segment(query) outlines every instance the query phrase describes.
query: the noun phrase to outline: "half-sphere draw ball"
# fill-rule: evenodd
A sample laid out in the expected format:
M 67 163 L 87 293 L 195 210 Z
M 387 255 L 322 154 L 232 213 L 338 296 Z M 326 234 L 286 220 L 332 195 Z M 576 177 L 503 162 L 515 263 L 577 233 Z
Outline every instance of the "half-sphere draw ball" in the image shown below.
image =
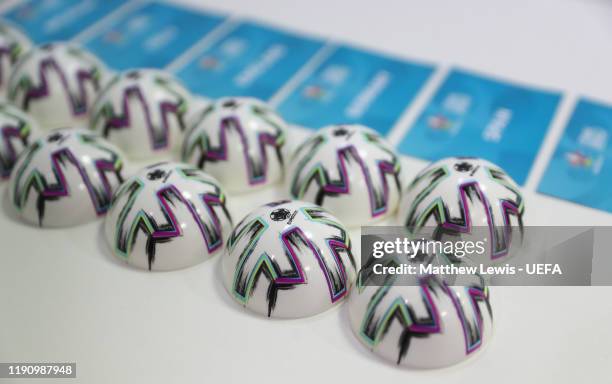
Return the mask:
M 105 214 L 109 207 L 113 192 L 123 180 L 123 156 L 117 148 L 96 134 L 82 129 L 70 128 L 50 131 L 46 136 L 32 143 L 22 154 L 17 161 L 11 174 L 9 185 L 10 200 L 24 221 L 43 227 L 64 227 L 89 222 Z
M 101 92 L 92 109 L 90 124 L 91 128 L 121 148 L 129 158 L 142 159 L 162 156 L 169 157 L 179 148 L 183 138 L 190 104 L 191 95 L 170 73 L 152 69 L 139 69 L 125 72 L 115 76 Z
M 375 130 L 359 125 L 340 125 L 325 127 L 318 131 L 301 144 L 292 155 L 287 170 L 286 180 L 288 192 L 292 198 L 312 202 L 322 206 L 350 226 L 356 226 L 369 224 L 394 214 L 397 208 L 400 196 L 400 160 L 393 150 Z
M 315 315 L 328 309 L 341 302 L 347 295 L 357 274 L 347 230 L 339 221 L 324 209 L 311 203 L 296 201 L 281 201 L 262 206 L 251 212 L 237 224 L 228 240 L 226 252 L 222 261 L 224 283 L 228 292 L 240 304 L 250 310 L 265 316 L 281 318 L 295 318 Z
M 226 207 L 226 196 L 222 188 L 216 180 L 202 171 L 186 164 L 169 162 L 156 164 L 140 170 L 137 174 L 126 180 L 114 195 L 111 208 L 105 222 L 105 235 L 112 252 L 121 260 L 141 269 L 154 270 L 171 270 L 185 268 L 199 263 L 222 252 L 232 224 L 230 215 Z
M 260 187 L 272 185 L 281 181 L 283 176 L 283 162 L 282 147 L 285 143 L 286 125 L 279 115 L 263 102 L 252 98 L 223 98 L 205 108 L 192 122 L 192 127 L 186 135 L 182 151 L 182 160 L 195 165 L 216 177 L 230 192 L 246 192 Z
M 524 201 L 520 189 L 505 171 L 491 162 L 476 158 L 446 158 L 431 164 L 418 174 L 403 194 L 398 215 L 401 225 L 405 226 L 410 233 L 418 237 L 422 233 L 435 233 L 434 240 L 460 239 L 473 241 L 482 241 L 486 252 L 470 256 L 473 262 L 490 264 L 506 260 L 522 244 Z
M 37 119 L 43 128 L 50 129 L 86 126 L 88 121 L 91 106 L 108 77 L 107 69 L 96 57 L 73 43 L 48 43 L 34 48 L 27 52 L 17 63 L 13 68 L 8 87 L 8 99 L 13 103 Z
M 415 278 L 413 283 L 407 283 L 395 275 L 388 274 L 383 284 L 369 285 L 361 270 L 358 281 L 349 298 L 348 305 L 350 324 L 354 334 L 363 345 L 382 358 L 400 366 L 412 368 L 440 368 L 459 363 L 471 357 L 489 342 L 492 333 L 493 321 L 489 289 L 479 277 L 474 276 L 471 283 L 459 286 L 448 286 L 442 275 L 423 275 Z

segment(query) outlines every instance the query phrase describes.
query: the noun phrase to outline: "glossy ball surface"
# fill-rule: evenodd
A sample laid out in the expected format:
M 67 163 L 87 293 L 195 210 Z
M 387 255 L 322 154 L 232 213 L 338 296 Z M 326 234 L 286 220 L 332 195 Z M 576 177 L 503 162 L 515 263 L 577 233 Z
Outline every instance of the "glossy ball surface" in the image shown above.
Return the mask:
M 30 40 L 20 31 L 15 27 L 5 22 L 0 21 L 0 100 L 4 100 L 6 97 L 8 82 L 13 69 L 19 58 L 23 56 L 25 52 L 29 50 L 32 45 Z
M 105 66 L 94 56 L 78 46 L 70 43 L 50 43 L 33 48 L 24 55 L 13 68 L 8 87 L 8 99 L 13 103 L 34 117 L 43 128 L 50 129 L 86 126 L 92 104 L 107 78 L 108 74 Z
M 310 203 L 298 201 L 282 201 L 261 206 L 250 213 L 237 224 L 229 238 L 222 262 L 224 282 L 227 290 L 238 303 L 250 310 L 268 317 L 291 318 L 311 316 L 324 311 L 339 303 L 347 294 L 355 278 L 355 264 L 347 231 L 339 221 L 322 208 Z
M 33 140 L 40 135 L 40 129 L 37 122 L 17 108 L 7 103 L 0 102 L 0 180 L 8 179 L 11 171 L 18 157 Z
M 192 122 L 192 126 L 186 136 L 183 145 L 182 160 L 197 166 L 216 177 L 231 192 L 246 192 L 260 187 L 272 185 L 281 181 L 283 176 L 283 166 L 282 147 L 285 143 L 286 125 L 279 115 L 261 101 L 251 98 L 223 98 L 205 108 Z
M 358 226 L 368 224 L 389 216 L 396 212 L 400 195 L 400 160 L 392 149 L 377 132 L 364 126 L 356 125 L 341 125 L 322 128 L 300 145 L 292 155 L 287 170 L 286 181 L 288 192 L 292 198 L 312 202 L 324 207 L 349 226 Z
M 199 263 L 222 252 L 226 238 L 231 230 L 232 221 L 226 207 L 225 193 L 216 180 L 207 174 L 186 164 L 169 162 L 156 164 L 143 169 L 123 183 L 113 197 L 112 205 L 105 221 L 105 233 L 107 241 L 115 256 L 127 263 L 138 268 L 152 270 L 171 270 L 185 268 Z
M 517 185 L 501 168 L 486 160 L 475 158 L 446 158 L 431 164 L 418 174 L 403 194 L 398 216 L 401 224 L 407 227 L 410 232 L 418 236 L 421 232 L 431 233 L 433 229 L 439 229 L 434 239 L 443 241 L 459 236 L 465 240 L 484 241 L 486 252 L 481 255 L 473 255 L 473 262 L 489 263 L 501 261 L 511 254 L 512 246 L 519 246 L 522 241 L 523 214 L 525 210 L 523 197 Z
M 410 368 L 439 368 L 456 364 L 469 358 L 482 348 L 490 340 L 493 325 L 489 289 L 479 280 L 475 279 L 473 284 L 462 286 L 449 286 L 439 277 L 434 275 L 422 276 L 411 285 L 399 285 L 392 274 L 381 286 L 367 285 L 360 279 L 351 293 L 348 303 L 350 323 L 354 334 L 360 342 L 373 352 L 391 363 Z
M 97 132 L 124 150 L 128 158 L 143 159 L 159 156 L 169 157 L 181 144 L 190 105 L 190 94 L 172 75 L 158 70 L 148 69 L 140 69 L 125 72 L 114 77 L 101 92 L 92 110 L 90 124 L 90 128 Z
M 114 191 L 123 179 L 122 174 L 123 163 L 122 155 L 118 149 L 97 135 L 85 130 L 71 128 L 52 131 L 29 146 L 18 159 L 11 174 L 9 185 L 10 200 L 24 221 L 43 227 L 62 227 L 75 225 L 91 221 L 105 214 L 108 209 Z

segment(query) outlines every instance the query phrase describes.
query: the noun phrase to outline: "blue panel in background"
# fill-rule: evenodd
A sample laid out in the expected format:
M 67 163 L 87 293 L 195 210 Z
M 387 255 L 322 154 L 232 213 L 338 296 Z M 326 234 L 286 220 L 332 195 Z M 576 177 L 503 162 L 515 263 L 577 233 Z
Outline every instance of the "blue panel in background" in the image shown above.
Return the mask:
M 123 14 L 86 42 L 85 45 L 111 67 L 120 70 L 138 67 L 162 68 L 166 66 L 222 22 L 223 17 L 191 10 L 168 4 L 154 2 L 145 4 L 129 12 Z
M 340 46 L 335 49 L 283 102 L 279 108 L 280 113 L 289 121 L 306 127 L 315 128 L 330 124 L 359 123 L 369 126 L 384 134 L 388 133 L 401 114 L 411 102 L 433 71 L 433 67 L 398 60 L 344 46 Z
M 595 208 L 612 212 L 612 147 L 610 143 L 612 136 L 612 106 L 581 99 L 577 105 L 540 183 L 539 192 L 557 197 Z
M 98 21 L 124 3 L 124 0 L 83 0 L 79 1 L 71 0 L 29 0 L 17 6 L 3 16 L 21 26 L 30 38 L 37 43 L 64 40 L 68 40 L 92 24 Z
M 495 163 L 503 168 L 520 184 L 524 184 L 560 101 L 560 94 L 515 85 L 453 69 L 398 147 L 402 153 L 434 161 L 444 157 L 457 156 L 471 156 L 484 158 Z
M 241 23 L 226 35 L 206 49 L 178 71 L 178 75 L 193 92 L 206 96 L 215 98 L 225 96 L 249 96 L 267 100 L 283 86 L 323 45 L 321 41 L 299 36 L 272 28 L 251 23 Z

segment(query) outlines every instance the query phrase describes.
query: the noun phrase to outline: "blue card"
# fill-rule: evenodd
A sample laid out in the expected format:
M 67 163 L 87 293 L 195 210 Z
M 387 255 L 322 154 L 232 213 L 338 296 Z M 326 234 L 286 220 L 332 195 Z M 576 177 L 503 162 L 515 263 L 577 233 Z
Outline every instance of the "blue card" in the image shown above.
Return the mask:
M 166 66 L 222 22 L 224 17 L 171 5 L 166 3 L 150 2 L 120 16 L 90 39 L 84 43 L 89 49 L 114 69 L 122 70 L 130 68 L 143 67 L 162 68 Z
M 330 124 L 358 123 L 369 126 L 384 134 L 388 132 L 424 84 L 433 71 L 432 67 L 399 60 L 345 46 L 338 46 L 281 104 L 278 111 L 289 121 L 306 127 L 317 128 Z
M 28 0 L 9 11 L 4 17 L 20 25 L 31 39 L 37 43 L 64 40 L 68 40 L 94 23 L 98 21 L 121 5 L 126 2 L 122 0 L 84 0 L 80 1 L 68 0 Z
M 297 72 L 322 46 L 322 42 L 264 26 L 246 22 L 238 25 L 224 36 L 195 57 L 178 71 L 178 75 L 195 93 L 214 98 L 225 96 L 250 96 L 267 100 Z
M 579 100 L 546 170 L 540 182 L 539 192 L 557 197 L 602 210 L 612 212 L 612 148 L 611 144 L 612 134 L 612 106 L 586 100 Z
M 403 153 L 433 161 L 442 158 L 454 156 L 467 156 L 480 157 L 493 162 L 503 168 L 518 184 L 524 184 L 560 101 L 560 94 L 512 84 L 458 70 L 452 70 L 425 109 L 399 145 L 399 150 Z

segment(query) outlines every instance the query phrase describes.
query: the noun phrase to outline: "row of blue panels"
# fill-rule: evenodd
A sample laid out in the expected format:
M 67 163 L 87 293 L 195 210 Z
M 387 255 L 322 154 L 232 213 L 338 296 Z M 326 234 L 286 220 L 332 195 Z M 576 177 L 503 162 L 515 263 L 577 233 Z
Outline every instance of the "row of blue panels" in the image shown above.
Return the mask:
M 224 96 L 250 96 L 268 100 L 306 64 L 318 57 L 322 59 L 309 75 L 279 107 L 280 112 L 294 124 L 313 127 L 339 122 L 367 124 L 383 133 L 387 133 L 433 71 L 433 66 L 411 63 L 340 45 L 331 45 L 320 39 L 308 37 L 246 21 L 240 22 L 230 21 L 223 15 L 180 7 L 168 3 L 149 1 L 86 0 L 79 3 L 69 0 L 32 0 L 23 3 L 8 13 L 5 17 L 22 26 L 35 42 L 77 39 L 111 67 L 118 70 L 139 67 L 165 68 L 212 32 L 217 31 L 218 38 L 191 51 L 188 60 L 172 67 L 178 76 L 193 92 L 212 98 Z M 99 23 L 91 28 L 93 22 Z
M 362 123 L 387 135 L 436 69 L 432 65 L 390 57 L 341 44 L 331 43 L 253 22 L 228 19 L 226 15 L 180 7 L 169 3 L 141 0 L 124 1 L 118 0 L 32 0 L 23 2 L 4 16 L 21 26 L 36 43 L 76 39 L 116 70 L 139 67 L 171 68 L 193 92 L 212 98 L 223 96 L 251 96 L 270 101 L 282 88 L 285 92 L 278 98 L 278 111 L 291 123 L 313 128 L 335 123 Z M 543 142 L 561 99 L 562 94 L 507 82 L 459 69 L 452 69 L 397 147 L 403 153 L 432 161 L 446 156 L 478 156 L 500 164 L 520 185 L 524 183 Z M 540 183 L 539 190 L 544 193 L 612 212 L 612 183 L 608 182 L 612 172 L 608 139 L 612 126 L 612 108 L 592 101 L 580 99 Z M 288 89 L 283 88 L 291 79 L 294 85 Z

